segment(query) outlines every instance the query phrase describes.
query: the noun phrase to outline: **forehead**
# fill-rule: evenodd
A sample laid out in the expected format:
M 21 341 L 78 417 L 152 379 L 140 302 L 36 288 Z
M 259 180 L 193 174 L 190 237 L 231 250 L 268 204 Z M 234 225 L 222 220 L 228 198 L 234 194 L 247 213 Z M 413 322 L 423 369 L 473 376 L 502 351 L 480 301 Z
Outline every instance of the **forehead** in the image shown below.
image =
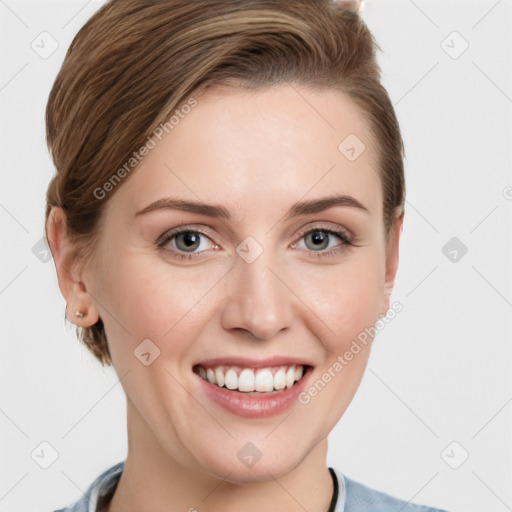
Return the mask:
M 234 211 L 256 213 L 283 208 L 303 197 L 312 199 L 340 193 L 353 195 L 375 215 L 381 215 L 382 192 L 376 164 L 376 152 L 363 116 L 356 105 L 341 92 L 330 90 L 315 91 L 294 85 L 280 85 L 257 91 L 243 91 L 239 89 L 210 89 L 197 97 L 197 105 L 181 116 L 170 131 L 161 137 L 130 178 L 117 192 L 115 202 L 125 202 L 125 210 L 132 214 L 151 202 L 169 195 L 210 202 L 222 202 Z

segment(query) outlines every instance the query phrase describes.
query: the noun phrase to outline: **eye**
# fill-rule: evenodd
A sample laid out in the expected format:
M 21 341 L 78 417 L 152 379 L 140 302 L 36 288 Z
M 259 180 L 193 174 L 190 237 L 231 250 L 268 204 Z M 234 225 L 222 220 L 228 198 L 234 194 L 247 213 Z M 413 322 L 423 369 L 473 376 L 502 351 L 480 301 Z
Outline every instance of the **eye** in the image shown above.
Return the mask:
M 301 240 L 304 240 L 305 250 L 309 252 L 311 256 L 316 258 L 319 257 L 331 256 L 347 250 L 348 246 L 354 244 L 350 236 L 344 231 L 332 229 L 328 229 L 323 227 L 316 227 L 301 234 Z M 298 247 L 303 248 L 297 242 L 291 245 L 294 248 Z
M 159 248 L 164 249 L 170 242 L 172 256 L 178 259 L 190 259 L 199 255 L 198 253 L 203 252 L 208 249 L 208 241 L 213 243 L 210 237 L 201 231 L 189 228 L 178 228 L 165 233 L 157 239 L 156 244 Z M 212 249 L 219 249 L 218 245 L 214 244 Z

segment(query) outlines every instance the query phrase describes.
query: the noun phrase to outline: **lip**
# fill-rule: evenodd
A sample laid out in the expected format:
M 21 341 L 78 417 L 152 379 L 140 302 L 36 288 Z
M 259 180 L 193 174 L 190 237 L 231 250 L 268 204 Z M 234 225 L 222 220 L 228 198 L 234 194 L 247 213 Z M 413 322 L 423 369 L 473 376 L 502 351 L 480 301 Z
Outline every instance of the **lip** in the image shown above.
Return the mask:
M 280 366 L 289 366 L 293 365 L 314 366 L 311 361 L 306 360 L 302 358 L 298 358 L 287 356 L 276 356 L 268 357 L 264 359 L 252 359 L 241 357 L 232 356 L 228 357 L 219 357 L 198 362 L 192 367 L 200 366 L 212 368 L 218 366 L 231 366 L 245 368 L 255 368 L 253 369 Z
M 303 377 L 292 386 L 273 394 L 262 393 L 258 395 L 252 395 L 247 393 L 221 388 L 205 380 L 193 371 L 194 376 L 199 380 L 200 390 L 211 402 L 238 416 L 246 418 L 266 418 L 280 414 L 291 408 L 298 400 L 298 396 L 306 386 L 313 370 L 313 366 L 304 364 L 305 370 Z M 225 364 L 229 359 L 229 365 L 235 366 L 234 362 L 241 366 L 248 368 L 255 368 L 273 366 L 277 363 L 269 364 L 269 359 L 258 361 L 256 365 L 246 366 L 247 361 L 239 358 L 209 360 L 200 365 L 210 364 L 214 365 Z M 286 360 L 287 364 L 293 364 L 288 356 Z

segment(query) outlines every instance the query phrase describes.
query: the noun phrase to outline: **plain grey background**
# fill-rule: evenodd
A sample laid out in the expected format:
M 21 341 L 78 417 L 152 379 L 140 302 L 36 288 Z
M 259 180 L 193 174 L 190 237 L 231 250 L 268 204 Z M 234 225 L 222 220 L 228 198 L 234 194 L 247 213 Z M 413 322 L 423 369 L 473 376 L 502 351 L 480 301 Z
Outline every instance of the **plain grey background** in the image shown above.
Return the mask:
M 384 82 L 395 105 L 406 147 L 407 202 L 399 272 L 393 297 L 405 308 L 376 338 L 366 375 L 352 404 L 330 436 L 329 464 L 356 480 L 399 497 L 456 512 L 512 511 L 512 379 L 511 375 L 512 251 L 512 0 L 370 0 L 365 3 L 363 16 L 383 50 L 379 57 Z M 0 0 L 1 67 L 0 82 L 1 155 L 0 222 L 1 230 L 0 301 L 2 357 L 0 379 L 0 512 L 53 510 L 74 503 L 100 473 L 126 457 L 125 398 L 113 368 L 103 369 L 76 340 L 73 330 L 64 325 L 64 302 L 57 285 L 54 264 L 41 247 L 46 188 L 54 170 L 44 142 L 44 112 L 47 96 L 73 36 L 103 2 Z

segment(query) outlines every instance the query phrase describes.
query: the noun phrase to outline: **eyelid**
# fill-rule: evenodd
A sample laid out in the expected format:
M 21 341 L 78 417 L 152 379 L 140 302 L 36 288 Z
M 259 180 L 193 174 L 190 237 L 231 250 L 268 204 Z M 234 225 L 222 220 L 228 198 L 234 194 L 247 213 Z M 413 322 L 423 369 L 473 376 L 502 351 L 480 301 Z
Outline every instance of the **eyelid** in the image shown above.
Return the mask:
M 317 230 L 322 230 L 331 231 L 335 233 L 338 232 L 342 234 L 349 240 L 352 241 L 354 238 L 353 234 L 346 228 L 342 226 L 333 223 L 313 221 L 309 224 L 305 226 L 299 231 L 298 235 L 298 239 L 299 239 L 309 232 Z
M 205 236 L 215 243 L 209 230 L 210 229 L 205 229 L 203 225 L 195 224 L 188 224 L 186 225 L 180 226 L 167 230 L 156 239 L 155 244 L 159 246 L 162 246 L 169 241 L 169 240 L 173 235 L 178 234 L 189 231 L 193 232 L 197 232 Z

